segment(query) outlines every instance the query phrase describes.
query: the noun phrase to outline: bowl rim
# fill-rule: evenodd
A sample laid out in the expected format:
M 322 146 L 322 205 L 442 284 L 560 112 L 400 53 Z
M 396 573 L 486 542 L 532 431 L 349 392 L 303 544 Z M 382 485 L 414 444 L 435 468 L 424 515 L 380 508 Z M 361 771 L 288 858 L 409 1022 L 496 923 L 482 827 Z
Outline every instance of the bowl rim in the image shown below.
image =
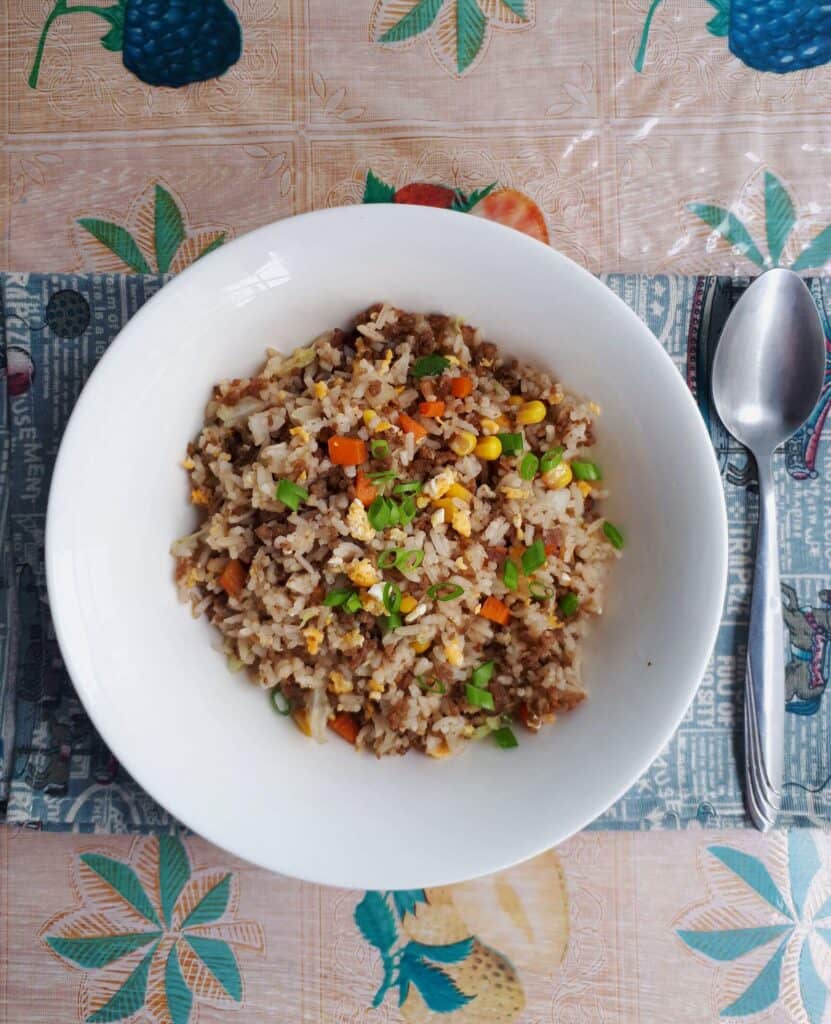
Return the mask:
M 281 232 L 296 231 L 299 223 L 345 222 L 351 230 L 358 230 L 367 219 L 433 222 L 445 232 L 450 218 L 478 226 L 462 228 L 501 239 L 526 250 L 533 260 L 549 259 L 553 274 L 564 265 L 586 281 L 589 289 L 602 288 L 622 319 L 653 348 L 655 358 L 670 364 L 679 384 L 678 393 L 697 446 L 709 453 L 710 498 L 718 499 L 708 512 L 718 520 L 718 533 L 709 539 L 708 561 L 714 564 L 718 596 L 709 609 L 696 664 L 684 674 L 690 679 L 682 691 L 679 686 L 679 713 L 647 744 L 634 772 L 627 772 L 611 796 L 589 800 L 577 823 L 558 831 L 555 823 L 537 833 L 538 838 L 519 856 L 439 879 L 432 877 L 423 886 L 453 884 L 496 872 L 537 856 L 585 828 L 614 803 L 640 778 L 678 729 L 700 686 L 718 635 L 726 592 L 728 567 L 728 525 L 726 504 L 717 457 L 706 425 L 694 397 L 665 349 L 641 318 L 599 278 L 563 254 L 513 229 L 478 217 L 461 217 L 457 212 L 418 206 L 380 204 L 343 206 L 306 213 L 275 221 L 235 238 L 166 282 L 120 329 L 92 371 L 70 414 L 55 460 L 48 498 L 45 529 L 46 583 L 56 638 L 68 673 L 82 706 L 100 735 L 135 782 L 180 823 L 208 841 L 255 865 L 315 884 L 354 888 L 372 888 L 364 877 L 356 882 L 337 876 L 321 877 L 296 865 L 279 867 L 227 833 L 219 822 L 191 819 L 184 793 L 160 794 L 157 787 L 144 781 L 143 764 L 120 758 L 109 720 L 102 723 L 95 697 L 80 673 L 73 652 L 74 642 L 66 627 L 61 609 L 65 597 L 58 596 L 56 549 L 60 526 L 59 507 L 72 495 L 72 485 L 66 473 L 80 434 L 122 352 L 140 341 L 145 322 L 154 316 L 159 301 L 170 302 L 180 291 L 190 288 L 206 266 L 216 264 L 265 240 L 279 249 Z

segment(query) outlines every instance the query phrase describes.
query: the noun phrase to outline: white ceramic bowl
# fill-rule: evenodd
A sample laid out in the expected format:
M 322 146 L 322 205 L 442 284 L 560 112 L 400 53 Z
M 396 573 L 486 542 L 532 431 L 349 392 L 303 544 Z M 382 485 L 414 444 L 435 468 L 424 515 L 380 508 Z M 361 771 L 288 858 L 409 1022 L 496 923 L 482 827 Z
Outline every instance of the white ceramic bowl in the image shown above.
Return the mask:
M 636 780 L 675 730 L 704 672 L 721 613 L 726 571 L 726 519 L 719 474 L 705 427 L 681 377 L 644 323 L 604 286 L 560 254 L 514 231 L 474 217 L 418 207 L 377 205 L 336 209 L 275 223 L 222 247 L 177 277 L 140 311 L 117 337 L 82 393 L 63 440 L 53 479 L 47 522 L 47 583 L 60 646 L 78 693 L 100 733 L 132 776 L 186 825 L 234 853 L 278 872 L 333 885 L 391 890 L 449 883 L 505 867 L 550 847 L 590 822 Z M 180 461 L 187 442 L 197 434 L 213 382 L 255 371 L 267 345 L 290 350 L 382 298 L 405 308 L 461 314 L 507 351 L 556 371 L 567 387 L 601 403 L 598 457 L 612 493 L 606 512 L 627 534 L 625 555 L 613 570 L 605 613 L 590 634 L 584 674 L 590 700 L 511 752 L 484 743 L 447 762 L 416 755 L 378 760 L 336 740 L 319 747 L 272 712 L 262 691 L 228 672 L 211 627 L 176 602 L 169 545 L 195 522 Z

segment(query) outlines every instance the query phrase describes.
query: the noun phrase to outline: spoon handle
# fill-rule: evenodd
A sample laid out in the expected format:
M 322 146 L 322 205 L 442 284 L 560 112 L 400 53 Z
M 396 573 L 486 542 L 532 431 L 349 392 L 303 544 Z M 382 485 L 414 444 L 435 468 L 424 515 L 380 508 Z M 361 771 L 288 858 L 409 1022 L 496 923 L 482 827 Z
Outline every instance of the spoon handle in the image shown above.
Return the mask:
M 748 639 L 745 703 L 745 743 L 747 807 L 754 824 L 763 832 L 774 826 L 781 802 L 784 751 L 784 678 L 783 625 L 779 575 L 777 523 L 771 460 L 770 456 L 757 456 L 759 495 L 759 520 Z

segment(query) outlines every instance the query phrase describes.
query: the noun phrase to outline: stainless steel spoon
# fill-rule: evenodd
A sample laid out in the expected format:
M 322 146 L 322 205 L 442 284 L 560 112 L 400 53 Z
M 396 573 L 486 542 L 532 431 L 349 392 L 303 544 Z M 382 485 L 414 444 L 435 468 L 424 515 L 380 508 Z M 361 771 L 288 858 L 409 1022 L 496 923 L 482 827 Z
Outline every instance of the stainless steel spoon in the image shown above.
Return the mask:
M 765 832 L 774 825 L 781 801 L 784 748 L 784 679 L 783 626 L 779 576 L 777 528 L 771 457 L 775 449 L 804 424 L 820 397 L 825 371 L 825 339 L 818 313 L 808 288 L 797 274 L 783 269 L 771 269 L 755 281 L 738 302 L 727 320 L 715 355 L 712 378 L 715 407 L 727 430 L 753 454 L 757 467 L 759 490 L 759 521 L 748 639 L 745 702 L 746 805 L 755 826 Z

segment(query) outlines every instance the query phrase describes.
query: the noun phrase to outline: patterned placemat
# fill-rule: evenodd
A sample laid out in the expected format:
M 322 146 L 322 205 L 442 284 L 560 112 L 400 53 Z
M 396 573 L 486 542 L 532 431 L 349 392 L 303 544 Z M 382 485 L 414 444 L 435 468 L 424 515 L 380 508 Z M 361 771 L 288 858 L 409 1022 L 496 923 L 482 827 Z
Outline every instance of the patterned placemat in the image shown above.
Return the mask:
M 91 726 L 65 672 L 50 621 L 44 581 L 43 532 L 51 470 L 65 423 L 88 375 L 119 329 L 164 281 L 155 276 L 6 274 L 2 276 L 3 400 L 0 412 L 0 526 L 3 538 L 0 610 L 0 792 L 9 822 L 52 830 L 105 831 L 168 830 L 174 823 L 125 773 Z M 741 698 L 753 529 L 758 509 L 752 471 L 744 451 L 727 437 L 709 406 L 709 373 L 714 347 L 727 314 L 747 284 L 747 280 L 610 274 L 602 280 L 649 324 L 695 392 L 719 457 L 729 509 L 730 567 L 727 602 L 715 653 L 694 703 L 672 741 L 637 784 L 594 824 L 596 828 L 630 829 L 679 828 L 692 822 L 721 826 L 744 824 L 740 779 Z M 831 657 L 831 457 L 820 437 L 831 393 L 830 383 L 812 420 L 774 459 L 780 514 L 783 604 L 788 632 L 786 789 L 784 819 L 798 825 L 828 818 L 829 715 L 824 698 Z M 829 282 L 815 278 L 810 284 L 828 333 Z M 683 472 L 683 459 L 666 473 Z

